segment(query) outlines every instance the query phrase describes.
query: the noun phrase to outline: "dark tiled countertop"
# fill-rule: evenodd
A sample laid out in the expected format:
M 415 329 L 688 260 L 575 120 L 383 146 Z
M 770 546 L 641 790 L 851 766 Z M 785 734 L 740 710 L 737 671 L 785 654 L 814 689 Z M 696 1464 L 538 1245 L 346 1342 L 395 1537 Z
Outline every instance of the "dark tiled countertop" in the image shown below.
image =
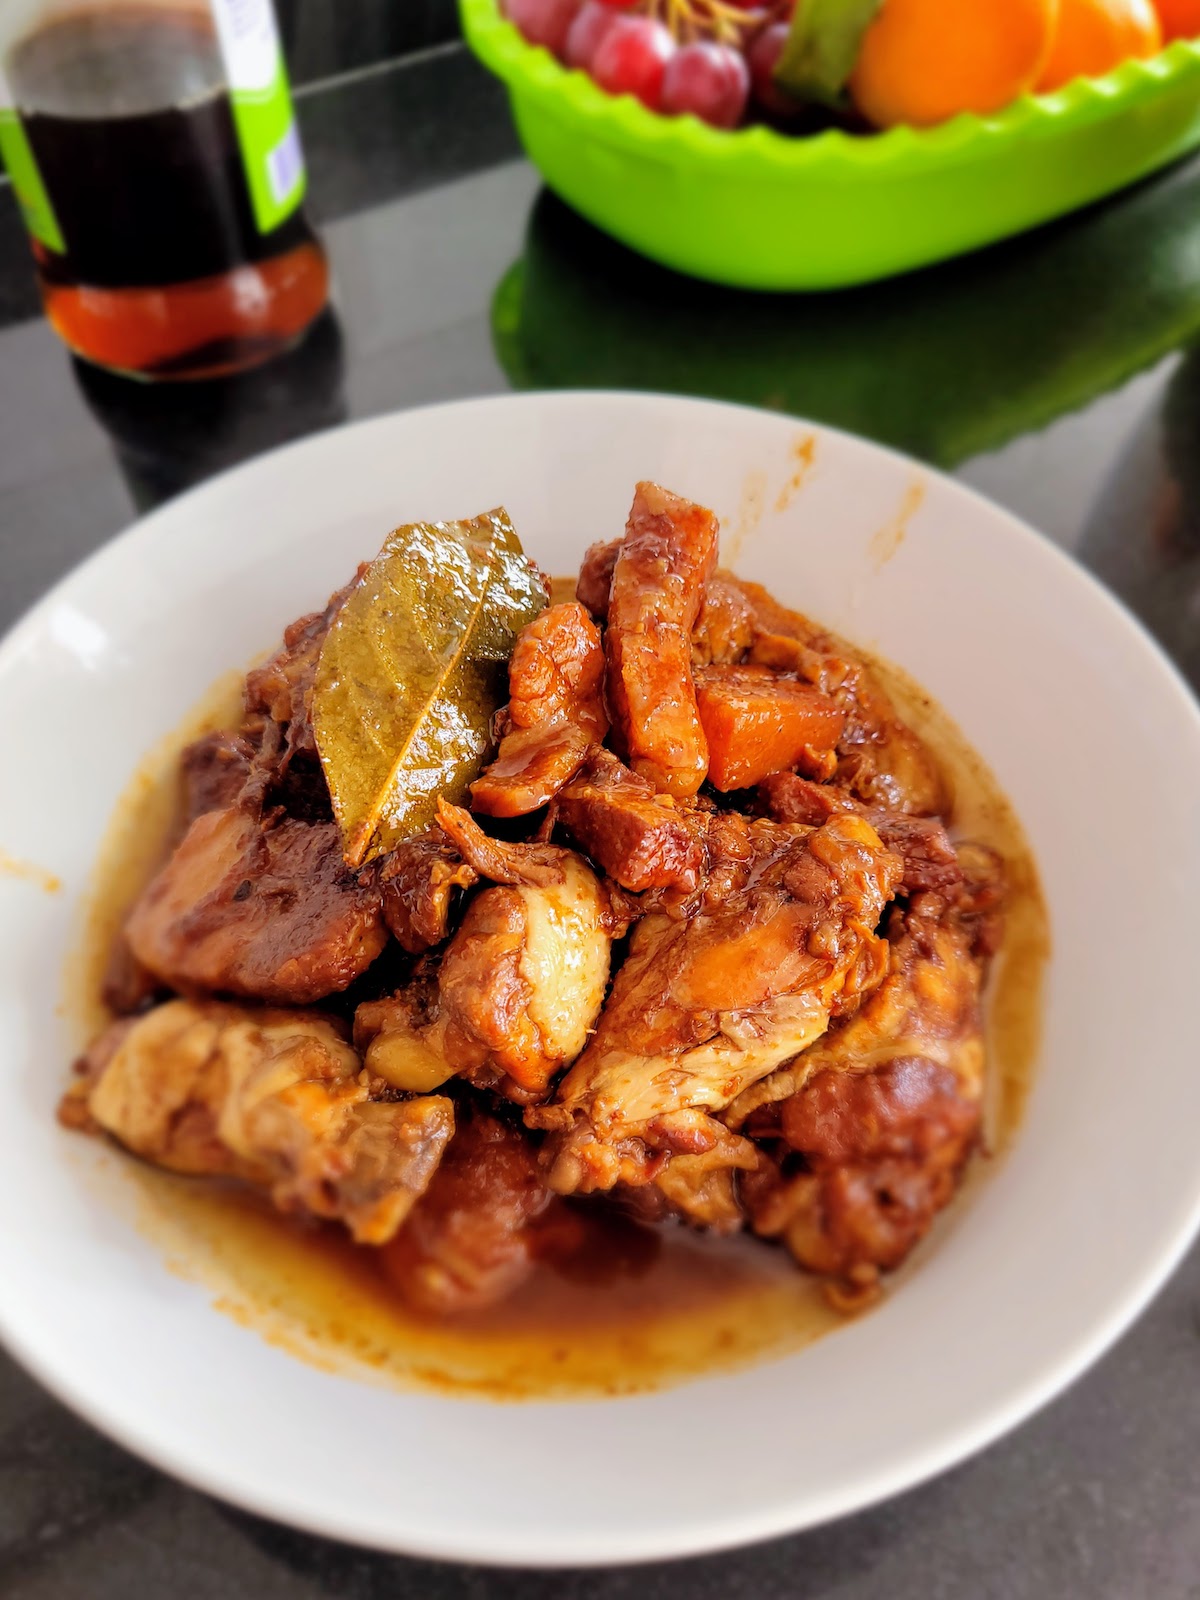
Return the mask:
M 1200 318 L 1200 166 L 1185 166 L 1084 215 L 978 257 L 888 286 L 804 300 L 743 296 L 695 286 L 633 260 L 544 195 L 518 150 L 501 93 L 446 36 L 449 8 L 413 3 L 364 40 L 346 20 L 355 7 L 280 9 L 302 82 L 298 98 L 312 176 L 312 212 L 328 242 L 338 285 L 338 307 L 296 355 L 248 380 L 195 389 L 134 388 L 74 366 L 38 315 L 24 242 L 9 192 L 0 190 L 0 624 L 6 624 L 72 564 L 157 501 L 215 470 L 302 432 L 389 409 L 513 386 L 640 386 L 710 394 L 809 414 L 907 448 L 995 497 L 1086 561 L 1146 619 L 1196 682 L 1200 669 Z M 502 1573 L 378 1557 L 274 1527 L 183 1489 L 90 1431 L 0 1357 L 0 1594 L 8 1600 L 130 1600 L 270 1600 L 498 1597 L 895 1600 L 1179 1600 L 1200 1595 L 1200 1252 L 1193 1252 L 1133 1331 L 1073 1390 L 984 1456 L 885 1506 L 810 1534 L 700 1561 L 610 1573 Z M 425 46 L 402 63 L 369 64 L 371 49 Z M 322 62 L 348 71 L 309 82 Z

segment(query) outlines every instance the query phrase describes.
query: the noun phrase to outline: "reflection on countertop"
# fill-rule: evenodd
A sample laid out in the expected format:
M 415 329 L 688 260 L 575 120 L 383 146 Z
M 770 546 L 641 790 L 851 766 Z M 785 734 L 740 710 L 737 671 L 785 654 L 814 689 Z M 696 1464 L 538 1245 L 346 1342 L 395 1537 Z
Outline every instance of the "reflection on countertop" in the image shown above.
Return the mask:
M 770 296 L 715 288 L 673 274 L 612 241 L 543 190 L 530 218 L 523 253 L 496 289 L 492 315 L 496 352 L 511 382 L 518 388 L 613 387 L 687 392 L 779 409 L 865 434 L 947 468 L 1085 405 L 1200 333 L 1200 170 L 1187 166 L 1080 216 L 959 262 L 863 289 L 807 296 Z
M 138 512 L 145 512 L 184 489 L 259 453 L 323 428 L 334 426 L 345 418 L 343 335 L 336 313 L 328 308 L 293 350 L 267 364 L 234 376 L 189 383 L 146 383 L 70 358 L 78 388 L 92 415 L 110 437 L 120 467 Z

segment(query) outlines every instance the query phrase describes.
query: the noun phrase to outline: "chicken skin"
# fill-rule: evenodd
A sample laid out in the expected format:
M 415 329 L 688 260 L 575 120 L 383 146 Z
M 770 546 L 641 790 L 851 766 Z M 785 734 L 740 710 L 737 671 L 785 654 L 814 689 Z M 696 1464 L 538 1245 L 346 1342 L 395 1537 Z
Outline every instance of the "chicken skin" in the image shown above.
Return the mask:
M 978 1137 L 985 1074 L 981 995 L 987 963 L 999 937 L 998 910 L 1003 890 L 1001 865 L 989 851 L 967 845 L 960 850 L 964 874 L 955 889 L 923 892 L 890 915 L 888 975 L 857 1013 L 792 1062 L 739 1097 L 725 1112 L 726 1124 L 774 1144 L 775 1161 L 765 1162 L 744 1192 L 753 1225 L 764 1236 L 780 1238 L 806 1269 L 864 1287 L 900 1264 L 954 1194 L 965 1162 Z M 801 1171 L 788 1171 L 796 1155 L 804 1158 Z
M 130 915 L 125 931 L 134 957 L 160 981 L 180 991 L 208 990 L 280 1004 L 308 1004 L 346 987 L 382 953 L 387 937 L 379 888 L 360 884 L 344 867 L 339 832 L 333 824 L 312 825 L 286 818 L 266 827 L 240 806 L 198 816 L 163 870 L 148 885 Z
M 740 1093 L 823 1035 L 833 1016 L 883 977 L 888 947 L 873 931 L 899 879 L 900 865 L 863 818 L 840 815 L 817 830 L 794 829 L 763 821 L 743 825 L 743 859 L 702 910 L 685 919 L 652 913 L 634 927 L 627 955 L 589 1045 L 559 1086 L 553 1104 L 528 1113 L 531 1124 L 557 1131 L 550 1183 L 558 1193 L 588 1192 L 651 1180 L 672 1148 L 701 1155 L 719 1134 L 704 1135 L 703 1114 L 718 1112 Z
M 530 1101 L 543 1096 L 554 1074 L 579 1054 L 604 1000 L 613 930 L 610 900 L 591 869 L 574 853 L 554 846 L 505 844 L 485 836 L 465 811 L 442 803 L 439 822 L 475 872 L 497 884 L 477 894 L 441 960 L 435 978 L 419 979 L 395 996 L 359 1007 L 354 1036 L 366 1053 L 367 1066 L 398 1089 L 429 1089 L 460 1072 L 517 1100 Z
M 401 1102 L 376 1099 L 358 1057 L 327 1018 L 292 1010 L 250 1010 L 212 1001 L 173 1000 L 137 1020 L 118 1023 L 94 1048 L 75 1099 L 82 1099 L 93 1121 L 141 1157 L 179 1173 L 234 1177 L 264 1189 L 279 1209 L 342 1222 L 359 1243 L 380 1244 L 392 1237 L 431 1178 L 455 1127 L 451 1101 L 433 1096 Z

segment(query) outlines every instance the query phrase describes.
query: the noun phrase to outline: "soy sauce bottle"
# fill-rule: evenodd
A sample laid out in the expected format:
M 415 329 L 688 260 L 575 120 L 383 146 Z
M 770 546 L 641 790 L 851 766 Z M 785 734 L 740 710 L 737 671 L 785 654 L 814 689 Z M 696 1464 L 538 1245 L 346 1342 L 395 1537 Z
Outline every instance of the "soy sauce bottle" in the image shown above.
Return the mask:
M 0 83 L 0 147 L 29 230 L 47 317 L 72 351 L 99 366 L 145 378 L 174 379 L 225 375 L 257 364 L 294 344 L 321 313 L 329 296 L 325 254 L 304 217 L 305 168 L 270 0 L 0 0 L 3 49 Z

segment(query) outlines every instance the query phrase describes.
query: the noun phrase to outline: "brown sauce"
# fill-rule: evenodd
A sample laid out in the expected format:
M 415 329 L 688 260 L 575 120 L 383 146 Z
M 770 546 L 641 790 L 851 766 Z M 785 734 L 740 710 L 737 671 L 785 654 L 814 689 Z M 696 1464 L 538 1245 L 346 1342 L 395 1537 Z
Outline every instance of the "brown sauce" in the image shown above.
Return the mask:
M 281 1348 L 325 1369 L 391 1385 L 497 1400 L 588 1398 L 636 1393 L 792 1352 L 841 1324 L 814 1281 L 796 1270 L 782 1251 L 751 1239 L 712 1240 L 675 1228 L 647 1231 L 590 1209 L 586 1248 L 567 1270 L 543 1264 L 511 1299 L 483 1313 L 436 1321 L 409 1310 L 390 1289 L 371 1250 L 354 1247 L 336 1228 L 308 1227 L 278 1216 L 257 1197 L 216 1183 L 183 1179 L 116 1155 L 96 1165 L 103 1204 L 120 1206 L 163 1254 L 171 1269 L 203 1286 L 217 1308 Z M 1037 1048 L 1041 986 L 1050 941 L 1037 872 L 1019 823 L 989 771 L 945 713 L 900 670 L 874 663 L 901 712 L 937 752 L 955 789 L 955 834 L 990 844 L 1008 861 L 1012 890 L 1005 945 L 995 964 L 988 1002 L 990 1102 L 986 1146 L 993 1157 L 1003 1152 L 1020 1122 Z M 131 903 L 169 845 L 178 807 L 177 757 L 183 746 L 203 732 L 237 722 L 242 674 L 222 678 L 183 724 L 144 758 L 116 809 L 96 867 L 76 957 L 68 970 L 67 1009 L 83 1046 L 109 1019 L 98 994 L 110 944 Z M 966 1188 L 986 1178 L 991 1161 L 978 1160 Z M 938 1226 L 900 1277 L 937 1244 Z

